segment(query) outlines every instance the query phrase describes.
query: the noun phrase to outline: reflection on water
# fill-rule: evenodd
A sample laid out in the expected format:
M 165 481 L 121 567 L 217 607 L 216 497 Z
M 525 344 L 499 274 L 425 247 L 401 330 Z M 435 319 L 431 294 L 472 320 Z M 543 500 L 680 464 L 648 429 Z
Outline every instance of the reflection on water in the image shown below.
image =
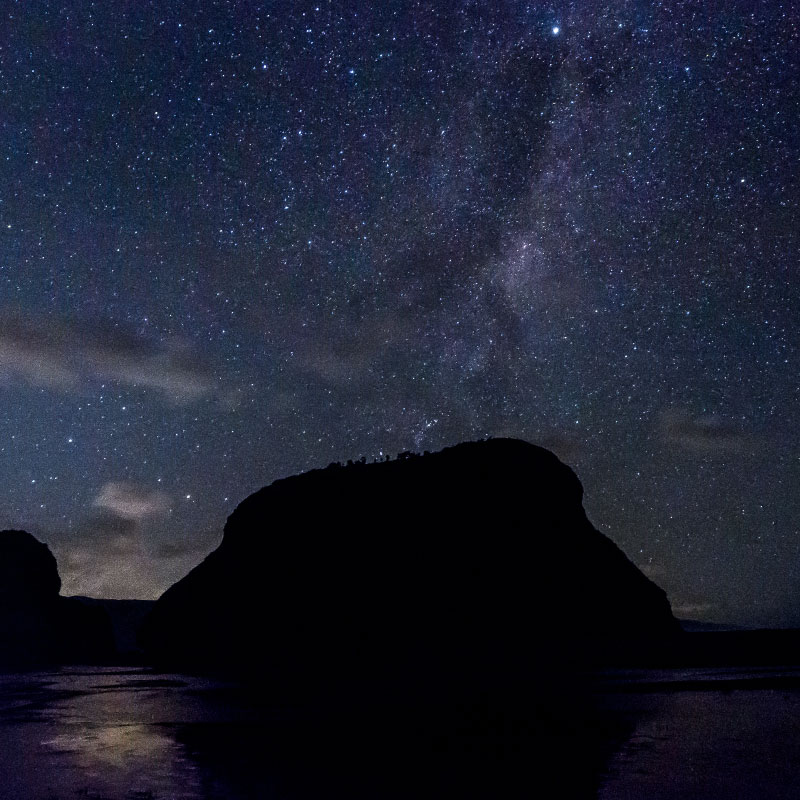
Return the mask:
M 248 798 L 314 798 L 346 795 L 351 798 L 488 797 L 527 797 L 559 775 L 569 797 L 594 797 L 597 778 L 610 752 L 608 726 L 596 719 L 558 719 L 558 714 L 499 714 L 486 708 L 380 707 L 380 711 L 344 703 L 325 709 L 303 710 L 257 702 L 233 686 L 194 677 L 151 674 L 134 670 L 75 669 L 18 676 L 0 676 L 0 799 L 53 800 L 81 797 L 94 800 Z M 575 759 L 578 768 L 565 769 Z
M 102 727 L 94 730 L 87 729 L 79 733 L 62 733 L 41 742 L 42 747 L 59 754 L 69 754 L 78 765 L 86 770 L 87 774 L 95 774 L 108 768 L 120 768 L 131 764 L 133 760 L 138 760 L 144 765 L 172 759 L 170 751 L 175 749 L 172 738 L 160 731 L 149 726 L 138 724 Z
M 195 677 L 153 674 L 136 670 L 76 669 L 0 677 L 0 798 L 11 800 L 130 800 L 280 798 L 307 800 L 346 795 L 350 798 L 499 798 L 556 796 L 546 788 L 559 781 L 559 798 L 636 798 L 795 797 L 800 780 L 800 671 L 788 670 L 752 674 L 719 670 L 605 674 L 591 702 L 571 692 L 548 706 L 502 714 L 474 707 L 433 711 L 430 706 L 372 710 L 340 703 L 338 707 L 312 711 L 260 703 L 234 686 Z
M 202 715 L 186 683 L 174 683 L 169 690 L 136 682 L 142 676 L 132 672 L 89 670 L 7 676 L 0 677 L 0 798 L 64 798 L 81 796 L 91 798 L 196 798 L 202 796 L 195 766 L 176 741 L 169 725 Z

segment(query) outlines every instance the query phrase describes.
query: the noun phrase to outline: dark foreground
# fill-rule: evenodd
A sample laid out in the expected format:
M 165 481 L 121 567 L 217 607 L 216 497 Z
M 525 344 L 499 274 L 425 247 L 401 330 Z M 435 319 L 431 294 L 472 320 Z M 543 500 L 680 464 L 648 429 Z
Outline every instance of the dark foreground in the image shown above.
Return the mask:
M 515 710 L 509 702 L 503 710 L 478 703 L 467 707 L 444 703 L 352 704 L 344 697 L 325 708 L 308 709 L 255 698 L 258 692 L 208 679 L 130 669 L 75 668 L 0 677 L 0 797 L 30 799 L 157 800 L 171 798 L 357 798 L 480 797 L 721 798 L 794 798 L 800 781 L 800 668 L 615 671 L 593 676 L 592 695 L 568 691 L 542 705 L 528 698 Z

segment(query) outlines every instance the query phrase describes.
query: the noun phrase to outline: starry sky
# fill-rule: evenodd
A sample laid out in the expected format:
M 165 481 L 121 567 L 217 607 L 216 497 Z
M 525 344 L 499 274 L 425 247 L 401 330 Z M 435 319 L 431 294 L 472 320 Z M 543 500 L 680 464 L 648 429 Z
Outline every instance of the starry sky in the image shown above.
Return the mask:
M 667 591 L 679 617 L 747 625 L 800 625 L 799 250 L 800 11 L 789 2 L 520 2 L 327 2 L 27 0 L 2 4 L 0 23 L 0 527 L 23 527 L 48 543 L 58 557 L 66 594 L 154 598 L 218 544 L 225 518 L 246 495 L 277 478 L 335 461 L 428 449 L 491 435 L 515 435 L 551 448 L 579 474 L 590 519 Z

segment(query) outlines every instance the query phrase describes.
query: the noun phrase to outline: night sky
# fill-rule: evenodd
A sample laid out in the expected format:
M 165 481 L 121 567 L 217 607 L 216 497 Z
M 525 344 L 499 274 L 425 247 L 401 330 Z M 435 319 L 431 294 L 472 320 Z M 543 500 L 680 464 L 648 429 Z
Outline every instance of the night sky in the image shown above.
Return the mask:
M 8 0 L 0 16 L 0 527 L 22 527 L 50 544 L 58 558 L 66 594 L 153 598 L 219 543 L 225 518 L 246 495 L 277 478 L 340 460 L 426 450 L 490 435 L 513 435 L 550 447 L 583 481 L 588 516 L 668 593 L 678 616 L 750 625 L 800 624 L 800 275 L 800 12 L 790 2 L 381 2 L 145 2 L 141 0 Z

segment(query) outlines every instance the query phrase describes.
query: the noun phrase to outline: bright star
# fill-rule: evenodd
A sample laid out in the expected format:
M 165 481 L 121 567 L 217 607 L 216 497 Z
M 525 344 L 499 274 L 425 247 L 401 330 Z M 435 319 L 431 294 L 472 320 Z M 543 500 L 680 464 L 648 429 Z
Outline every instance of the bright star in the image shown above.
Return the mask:
M 558 35 L 560 31 L 560 27 L 558 26 L 553 26 L 552 31 L 553 35 Z

